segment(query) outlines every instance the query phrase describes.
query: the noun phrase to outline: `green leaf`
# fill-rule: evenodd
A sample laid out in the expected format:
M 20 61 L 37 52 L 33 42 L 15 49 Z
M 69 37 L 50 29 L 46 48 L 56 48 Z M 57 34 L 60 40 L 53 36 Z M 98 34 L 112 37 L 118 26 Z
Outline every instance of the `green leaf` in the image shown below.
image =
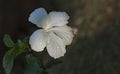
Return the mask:
M 24 63 L 24 74 L 41 74 L 41 70 L 39 66 L 37 58 L 35 57 L 31 54 L 30 54 L 26 56 L 26 61 Z
M 16 44 L 16 51 L 15 49 L 16 56 L 20 55 L 22 53 L 26 50 L 27 47 L 27 43 L 25 43 L 20 40 L 18 40 Z
M 22 39 L 22 42 L 26 44 L 27 42 L 28 44 L 28 41 L 29 37 L 24 37 L 26 38 Z
M 3 39 L 4 43 L 7 47 L 13 47 L 15 45 L 11 38 L 7 33 L 6 36 L 5 34 Z
M 63 62 L 61 61 L 57 59 L 58 60 L 53 59 L 49 61 L 45 66 L 46 69 L 48 69 L 52 67 L 61 63 Z
M 27 45 L 28 41 L 28 37 L 23 38 L 25 39 L 19 40 L 18 40 L 16 44 L 17 48 L 16 46 L 17 49 L 16 52 L 17 50 L 16 55 L 17 56 L 24 52 L 27 48 L 28 44 Z
M 3 67 L 5 71 L 6 74 L 10 74 L 13 64 L 14 58 L 14 53 L 13 55 L 14 48 L 11 49 L 5 53 L 4 57 L 3 58 Z
M 24 39 L 24 41 L 18 40 L 16 44 L 14 44 L 14 48 L 13 46 L 9 51 L 6 52 L 3 58 L 3 67 L 5 71 L 6 74 L 10 74 L 13 64 L 14 59 L 19 55 L 24 52 L 27 47 L 27 43 Z

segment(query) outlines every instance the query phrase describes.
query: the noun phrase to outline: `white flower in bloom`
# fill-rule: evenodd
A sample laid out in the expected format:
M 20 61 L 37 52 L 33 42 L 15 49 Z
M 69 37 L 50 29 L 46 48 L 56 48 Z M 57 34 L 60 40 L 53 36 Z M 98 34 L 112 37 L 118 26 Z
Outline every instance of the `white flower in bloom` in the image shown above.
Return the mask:
M 32 49 L 33 50 L 37 52 L 43 51 L 46 46 L 48 52 L 50 56 L 54 58 L 58 58 L 62 56 L 64 56 L 64 55 L 66 51 L 65 46 L 71 44 L 71 43 L 73 39 L 73 33 L 70 31 L 73 29 L 66 25 L 68 23 L 69 15 L 68 17 L 67 13 L 63 12 L 59 12 L 53 11 L 48 14 L 47 13 L 44 8 L 37 8 L 39 9 L 35 9 L 30 15 L 29 20 L 30 22 L 43 29 L 39 29 L 34 32 L 30 37 L 29 43 Z

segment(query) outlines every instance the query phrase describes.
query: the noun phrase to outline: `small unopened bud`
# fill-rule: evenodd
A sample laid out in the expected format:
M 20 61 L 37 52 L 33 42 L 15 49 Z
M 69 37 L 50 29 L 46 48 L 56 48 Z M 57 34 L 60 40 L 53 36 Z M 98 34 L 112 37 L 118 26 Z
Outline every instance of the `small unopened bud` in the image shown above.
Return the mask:
M 72 28 L 72 32 L 75 36 L 77 34 L 78 30 L 77 28 L 73 27 Z

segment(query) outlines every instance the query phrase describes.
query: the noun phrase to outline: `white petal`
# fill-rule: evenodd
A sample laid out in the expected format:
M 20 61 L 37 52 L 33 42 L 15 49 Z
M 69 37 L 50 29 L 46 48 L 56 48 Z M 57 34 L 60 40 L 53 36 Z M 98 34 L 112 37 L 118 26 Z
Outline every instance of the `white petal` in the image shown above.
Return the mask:
M 52 32 L 50 35 L 50 40 L 47 46 L 47 50 L 50 56 L 56 59 L 57 58 L 64 56 L 64 55 L 66 51 L 63 41 L 58 37 L 54 34 Z
M 47 13 L 44 8 L 37 8 L 39 9 L 35 9 L 30 15 L 28 20 L 34 24 L 35 24 L 39 27 L 43 27 L 44 23 L 44 22 L 46 19 L 48 15 L 47 14 Z
M 67 24 L 68 22 L 69 17 L 67 13 L 65 12 L 58 12 L 52 11 L 54 12 L 50 12 L 48 16 L 49 16 L 48 19 L 49 17 L 49 22 L 46 28 L 50 28 L 56 26 L 62 26 Z
M 48 37 L 48 35 L 42 30 L 38 30 L 34 32 L 30 37 L 29 43 L 32 49 L 33 50 L 37 52 L 42 51 L 43 51 L 47 43 Z
M 72 28 L 70 28 L 70 27 L 66 25 L 67 26 L 56 27 L 51 29 L 56 35 L 62 39 L 65 45 L 67 45 L 71 44 L 72 40 L 73 40 L 73 36 L 74 36 L 72 32 Z

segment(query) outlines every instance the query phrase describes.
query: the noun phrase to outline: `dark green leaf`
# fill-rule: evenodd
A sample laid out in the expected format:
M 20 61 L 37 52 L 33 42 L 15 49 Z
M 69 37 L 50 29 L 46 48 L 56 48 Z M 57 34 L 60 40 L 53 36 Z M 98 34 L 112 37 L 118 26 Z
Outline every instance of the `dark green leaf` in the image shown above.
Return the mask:
M 5 53 L 4 57 L 3 58 L 3 67 L 5 71 L 6 74 L 10 74 L 13 64 L 14 59 L 14 55 L 13 52 L 14 48 L 11 49 Z
M 22 40 L 18 40 L 16 44 L 17 47 L 15 48 L 17 49 L 16 52 L 16 56 L 21 54 L 22 53 L 27 49 L 27 44 L 28 46 L 27 42 L 28 44 L 28 37 L 26 37 Z
M 24 64 L 24 74 L 40 74 L 41 72 L 41 70 L 39 66 L 37 58 L 36 58 L 32 55 L 30 54 L 26 56 L 26 60 Z
M 24 52 L 27 47 L 27 43 L 25 43 L 20 40 L 18 40 L 16 44 L 16 51 L 15 49 L 16 56 L 17 56 Z
M 27 47 L 27 43 L 24 39 L 23 43 L 21 40 L 18 40 L 16 44 L 14 44 L 14 48 L 13 46 L 10 50 L 6 52 L 3 58 L 3 67 L 5 71 L 6 74 L 10 74 L 13 64 L 13 62 L 15 58 L 16 57 L 22 53 L 24 52 Z M 8 36 L 7 34 L 6 37 Z
M 11 38 L 7 33 L 6 36 L 5 34 L 3 39 L 4 43 L 7 47 L 13 47 L 15 45 Z
M 27 37 L 26 37 L 21 41 L 26 44 L 27 43 L 29 38 Z
M 62 61 L 53 59 L 49 61 L 45 66 L 46 69 L 50 68 L 61 63 L 62 63 Z

